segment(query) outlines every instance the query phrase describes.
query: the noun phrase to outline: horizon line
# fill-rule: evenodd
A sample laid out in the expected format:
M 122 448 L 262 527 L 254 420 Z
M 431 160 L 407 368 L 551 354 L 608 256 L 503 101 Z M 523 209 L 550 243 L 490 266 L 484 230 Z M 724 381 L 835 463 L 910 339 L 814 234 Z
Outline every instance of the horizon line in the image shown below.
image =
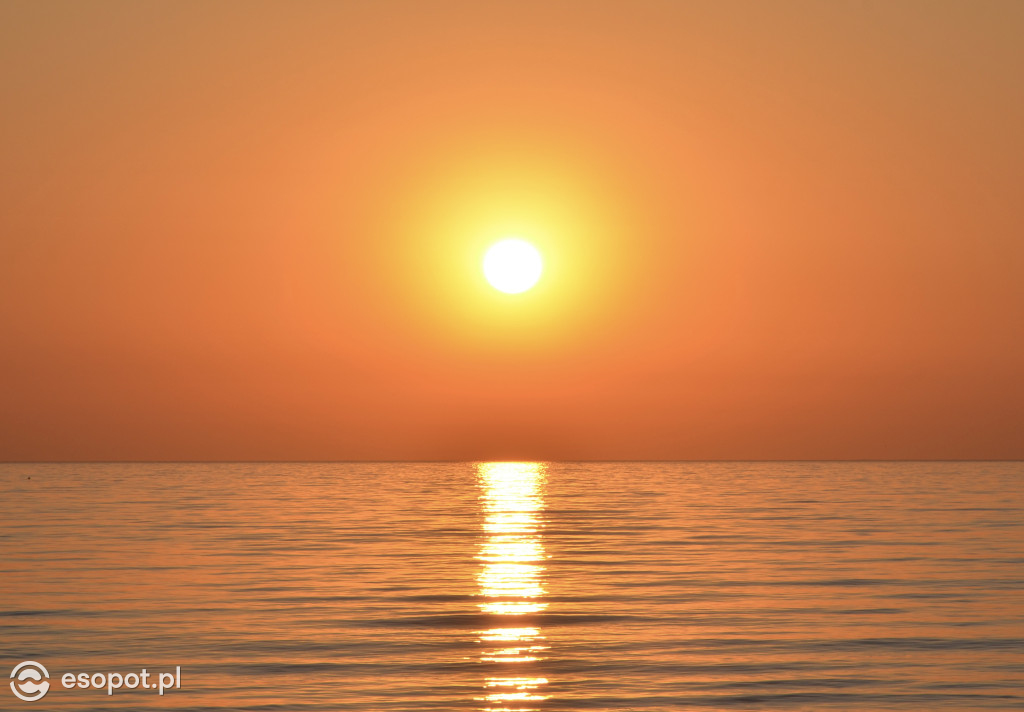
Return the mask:
M 414 460 L 369 459 L 351 460 L 295 460 L 291 459 L 243 460 L 228 459 L 220 460 L 166 460 L 162 459 L 146 460 L 0 460 L 0 465 L 61 464 L 460 464 L 486 462 L 534 462 L 567 464 L 580 463 L 605 464 L 628 463 L 857 463 L 950 463 L 963 462 L 1024 463 L 1024 458 L 841 458 L 825 459 L 819 458 L 729 459 L 519 459 L 486 459 Z

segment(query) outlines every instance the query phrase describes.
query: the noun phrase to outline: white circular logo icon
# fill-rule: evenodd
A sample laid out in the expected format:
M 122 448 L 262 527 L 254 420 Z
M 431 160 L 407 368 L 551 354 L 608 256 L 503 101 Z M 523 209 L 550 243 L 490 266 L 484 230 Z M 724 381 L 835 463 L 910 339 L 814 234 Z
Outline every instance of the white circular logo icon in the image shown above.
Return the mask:
M 32 661 L 25 661 L 16 666 L 12 671 L 10 677 L 13 678 L 10 685 L 15 696 L 24 701 L 34 701 L 43 698 L 49 690 L 50 685 L 48 681 L 49 675 L 47 670 L 42 664 Z

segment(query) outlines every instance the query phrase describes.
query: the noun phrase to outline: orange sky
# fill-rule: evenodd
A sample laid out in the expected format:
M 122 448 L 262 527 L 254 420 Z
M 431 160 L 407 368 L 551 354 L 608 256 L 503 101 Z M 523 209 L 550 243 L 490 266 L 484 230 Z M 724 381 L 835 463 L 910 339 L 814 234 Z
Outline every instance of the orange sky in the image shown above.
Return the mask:
M 1 2 L 0 22 L 0 459 L 490 459 L 1024 458 L 1024 3 L 1018 2 L 304 2 Z M 514 234 L 535 242 L 548 260 L 541 284 L 517 298 L 499 294 L 483 284 L 478 263 L 488 242 Z

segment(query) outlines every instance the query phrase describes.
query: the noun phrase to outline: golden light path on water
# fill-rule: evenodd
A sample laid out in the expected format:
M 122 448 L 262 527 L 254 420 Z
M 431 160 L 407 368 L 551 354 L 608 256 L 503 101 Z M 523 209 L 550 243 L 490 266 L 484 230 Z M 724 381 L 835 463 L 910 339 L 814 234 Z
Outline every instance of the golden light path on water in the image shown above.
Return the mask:
M 482 710 L 489 712 L 529 712 L 536 709 L 533 704 L 548 698 L 541 692 L 548 679 L 527 674 L 515 675 L 516 667 L 542 660 L 547 646 L 539 628 L 524 624 L 520 617 L 545 610 L 543 580 L 545 553 L 542 540 L 540 512 L 543 508 L 544 465 L 538 463 L 480 463 L 478 467 L 478 482 L 481 489 L 484 539 L 477 557 L 482 563 L 478 579 L 481 612 L 505 618 L 500 626 L 478 632 L 483 648 L 481 662 L 507 665 L 509 674 L 485 679 L 486 696 L 479 699 L 487 704 Z

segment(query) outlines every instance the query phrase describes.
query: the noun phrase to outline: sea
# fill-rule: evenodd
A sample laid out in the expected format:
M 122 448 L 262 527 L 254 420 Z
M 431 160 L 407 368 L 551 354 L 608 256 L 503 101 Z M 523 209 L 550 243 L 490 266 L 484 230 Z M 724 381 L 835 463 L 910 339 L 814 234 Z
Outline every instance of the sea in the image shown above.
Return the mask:
M 0 692 L 1 710 L 359 711 L 760 710 L 1024 710 L 1024 462 L 481 462 L 469 463 L 117 463 L 0 465 L 0 673 L 13 675 Z

